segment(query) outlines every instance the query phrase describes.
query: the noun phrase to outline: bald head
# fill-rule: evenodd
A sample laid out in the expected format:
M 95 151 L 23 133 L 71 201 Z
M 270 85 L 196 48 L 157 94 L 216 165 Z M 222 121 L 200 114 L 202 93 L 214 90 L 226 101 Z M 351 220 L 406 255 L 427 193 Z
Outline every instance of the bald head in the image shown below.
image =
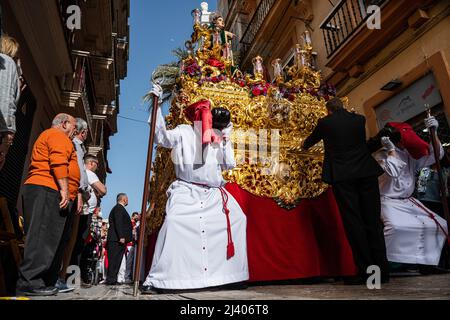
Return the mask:
M 128 204 L 128 196 L 124 193 L 119 193 L 117 196 L 117 203 L 124 205 L 122 206 L 127 206 Z
M 62 131 L 65 134 L 71 139 L 72 139 L 76 130 L 76 119 L 70 115 L 64 113 L 60 113 L 62 114 L 59 114 L 53 119 L 52 124 L 52 128 L 55 128 Z

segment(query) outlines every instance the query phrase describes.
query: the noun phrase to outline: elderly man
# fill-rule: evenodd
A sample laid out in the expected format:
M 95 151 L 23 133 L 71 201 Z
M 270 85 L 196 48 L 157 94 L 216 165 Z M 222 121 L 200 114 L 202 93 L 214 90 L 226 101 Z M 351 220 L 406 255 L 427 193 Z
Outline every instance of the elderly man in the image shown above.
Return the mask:
M 57 294 L 58 290 L 54 287 L 61 264 L 62 241 L 64 237 L 66 219 L 70 214 L 78 193 L 80 174 L 77 161 L 77 156 L 71 140 L 76 129 L 76 119 L 66 114 L 58 114 L 52 122 L 52 128 L 45 131 L 39 136 L 33 147 L 28 176 L 24 185 L 22 198 L 26 236 L 24 259 L 19 269 L 19 278 L 17 284 L 18 293 L 33 296 L 44 296 Z
M 117 280 L 120 267 L 126 249 L 127 243 L 132 240 L 132 226 L 130 217 L 125 208 L 128 204 L 128 196 L 121 192 L 117 197 L 117 204 L 111 211 L 109 217 L 109 228 L 107 238 L 107 245 L 109 266 L 108 267 L 106 283 L 108 285 L 113 285 L 117 284 Z
M 78 165 L 80 172 L 80 185 L 77 198 L 76 208 L 66 221 L 66 234 L 71 237 L 67 239 L 67 244 L 64 249 L 62 266 L 59 274 L 59 278 L 56 285 L 60 293 L 66 293 L 74 290 L 74 288 L 69 288 L 65 281 L 67 269 L 70 263 L 71 257 L 77 242 L 77 236 L 79 236 L 79 226 L 87 225 L 87 216 L 83 215 L 83 204 L 88 202 L 90 196 L 89 189 L 88 179 L 83 159 L 84 159 L 86 151 L 84 144 L 88 136 L 88 125 L 86 121 L 80 118 L 76 118 L 76 134 L 72 141 L 75 147 L 77 155 Z M 82 229 L 84 232 L 83 226 Z
M 11 145 L 16 131 L 15 116 L 17 105 L 20 95 L 20 85 L 18 71 L 16 63 L 19 46 L 16 40 L 10 37 L 4 36 L 0 38 L 0 172 L 3 167 L 5 162 L 6 156 Z

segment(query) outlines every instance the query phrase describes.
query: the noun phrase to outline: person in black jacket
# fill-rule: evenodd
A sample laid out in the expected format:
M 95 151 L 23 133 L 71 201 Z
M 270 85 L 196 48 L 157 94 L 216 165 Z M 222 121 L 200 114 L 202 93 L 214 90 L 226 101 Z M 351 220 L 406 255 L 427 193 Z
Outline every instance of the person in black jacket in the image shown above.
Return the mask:
M 323 181 L 331 185 L 340 211 L 343 223 L 349 243 L 352 249 L 355 263 L 358 269 L 358 277 L 346 279 L 346 284 L 364 284 L 367 278 L 367 267 L 374 265 L 380 266 L 382 283 L 389 280 L 388 264 L 382 223 L 380 215 L 381 210 L 378 177 L 383 174 L 383 171 L 371 154 L 366 144 L 365 117 L 345 110 L 342 101 L 338 98 L 334 98 L 327 103 L 328 116 L 319 120 L 318 125 L 304 143 L 302 149 L 307 150 L 322 140 L 324 141 L 325 155 L 323 166 Z
M 125 208 L 128 204 L 128 198 L 126 194 L 122 193 L 117 196 L 117 204 L 111 211 L 109 218 L 109 227 L 107 239 L 108 261 L 108 267 L 106 283 L 108 285 L 113 285 L 117 284 L 117 278 L 120 267 L 126 248 L 127 243 L 132 240 L 132 226 L 130 217 Z

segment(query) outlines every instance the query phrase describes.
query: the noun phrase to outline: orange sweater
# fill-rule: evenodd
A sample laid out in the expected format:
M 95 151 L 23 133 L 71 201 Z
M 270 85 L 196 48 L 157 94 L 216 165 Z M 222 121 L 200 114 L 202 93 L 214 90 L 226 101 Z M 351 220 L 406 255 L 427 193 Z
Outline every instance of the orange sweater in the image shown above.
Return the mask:
M 57 191 L 59 190 L 58 179 L 68 178 L 70 200 L 75 200 L 78 192 L 80 177 L 80 171 L 77 160 L 77 155 L 74 147 L 71 141 L 64 133 L 57 129 L 52 128 L 43 132 L 36 141 L 33 147 L 28 176 L 25 184 L 30 185 L 38 185 L 48 187 Z

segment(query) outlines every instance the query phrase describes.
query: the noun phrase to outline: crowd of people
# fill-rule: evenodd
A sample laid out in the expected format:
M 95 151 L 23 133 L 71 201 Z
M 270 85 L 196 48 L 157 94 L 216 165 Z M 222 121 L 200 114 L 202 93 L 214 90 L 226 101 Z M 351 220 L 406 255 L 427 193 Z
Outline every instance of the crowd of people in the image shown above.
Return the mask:
M 408 124 L 390 122 L 372 139 L 366 140 L 366 121 L 363 116 L 347 111 L 338 97 L 326 103 L 328 115 L 322 119 L 302 146 L 305 151 L 323 140 L 325 151 L 322 180 L 332 187 L 358 272 L 357 276 L 345 279 L 346 284 L 364 284 L 368 277 L 367 271 L 370 266 L 378 266 L 381 271 L 381 282 L 388 283 L 393 270 L 410 270 L 416 268 L 423 273 L 445 272 L 448 267 L 445 249 L 449 238 L 442 200 L 436 162 L 441 161 L 446 182 L 449 177 L 449 155 L 438 140 L 440 159 L 436 159 L 433 144 L 421 140 Z M 106 285 L 132 283 L 140 216 L 137 212 L 130 217 L 127 211 L 128 197 L 124 192 L 117 195 L 117 204 L 111 211 L 108 222 L 102 220 L 101 200 L 107 193 L 107 189 L 96 174 L 100 160 L 85 150 L 89 127 L 85 120 L 63 113 L 55 116 L 49 129 L 45 130 L 34 143 L 28 174 L 23 187 L 21 199 L 26 237 L 24 258 L 19 270 L 17 289 L 19 295 L 53 295 L 74 290 L 67 282 L 69 266 L 80 266 L 82 282 L 92 283 L 92 270 L 98 267 Z M 233 128 L 230 112 L 222 108 L 212 108 L 209 100 L 203 100 L 185 108 L 185 116 L 193 123 L 203 122 L 201 126 L 181 125 L 172 130 L 167 130 L 160 108 L 157 112 L 155 139 L 158 145 L 172 149 L 177 180 L 169 186 L 165 220 L 158 237 L 150 270 L 142 288 L 143 293 L 168 290 L 194 289 L 243 284 L 249 279 L 246 237 L 247 219 L 239 204 L 225 188 L 222 172 L 236 167 L 231 136 Z M 0 41 L 0 171 L 15 134 L 15 112 L 23 83 L 19 69 L 17 40 L 3 36 Z M 424 123 L 428 130 L 437 129 L 440 123 L 430 115 Z M 154 85 L 152 92 L 157 98 L 162 96 L 161 86 Z
M 96 173 L 99 163 L 97 156 L 87 153 L 85 144 L 88 138 L 88 123 L 83 119 L 62 113 L 55 116 L 50 127 L 40 135 L 33 145 L 29 169 L 22 191 L 22 204 L 24 227 L 26 238 L 23 261 L 20 266 L 17 284 L 17 295 L 51 295 L 73 291 L 74 287 L 66 283 L 69 267 L 78 266 L 80 270 L 82 283 L 89 284 L 95 283 L 93 276 L 100 282 L 102 276 L 107 276 L 106 283 L 117 282 L 117 276 L 122 259 L 129 262 L 124 264 L 128 282 L 132 278 L 133 248 L 137 238 L 136 230 L 139 226 L 139 214 L 134 214 L 132 220 L 124 208 L 128 202 L 126 194 L 120 194 L 117 199 L 118 204 L 111 213 L 109 222 L 103 222 L 101 211 L 101 200 L 107 193 L 107 188 L 100 180 Z M 0 39 L 0 170 L 2 170 L 16 131 L 15 114 L 21 91 L 26 86 L 20 73 L 19 44 L 15 39 L 3 35 Z M 123 223 L 129 224 L 129 233 L 114 237 L 116 231 L 123 227 Z M 117 221 L 116 208 L 122 206 L 122 221 Z M 124 248 L 129 248 L 125 255 Z M 99 274 L 95 269 L 99 266 Z
M 73 117 L 67 114 L 58 114 L 52 122 L 52 127 L 41 134 L 33 146 L 31 162 L 22 195 L 26 240 L 23 261 L 19 269 L 19 278 L 17 284 L 17 291 L 19 295 L 40 296 L 71 292 L 76 288 L 65 283 L 70 274 L 69 267 L 79 266 L 81 274 L 81 279 L 84 284 L 96 284 L 106 275 L 105 283 L 110 284 L 124 283 L 132 278 L 133 256 L 130 248 L 135 246 L 139 217 L 138 213 L 133 215 L 134 227 L 130 216 L 125 208 L 128 204 L 128 196 L 122 193 L 117 196 L 117 204 L 110 213 L 109 222 L 104 222 L 101 213 L 100 201 L 107 193 L 107 189 L 95 173 L 98 166 L 97 156 L 85 153 L 84 142 L 87 136 L 87 123 L 82 119 Z M 126 280 L 117 280 L 122 260 L 125 261 Z

